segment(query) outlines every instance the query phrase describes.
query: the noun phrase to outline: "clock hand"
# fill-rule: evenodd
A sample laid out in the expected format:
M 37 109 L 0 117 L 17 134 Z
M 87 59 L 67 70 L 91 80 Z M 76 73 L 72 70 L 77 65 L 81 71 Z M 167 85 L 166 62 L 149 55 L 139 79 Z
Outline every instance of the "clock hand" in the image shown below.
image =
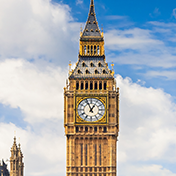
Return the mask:
M 95 103 L 90 110 L 90 112 L 94 113 L 93 112 L 93 108 L 95 107 Z
M 89 100 L 86 100 L 89 107 L 91 110 L 91 107 L 88 101 Z

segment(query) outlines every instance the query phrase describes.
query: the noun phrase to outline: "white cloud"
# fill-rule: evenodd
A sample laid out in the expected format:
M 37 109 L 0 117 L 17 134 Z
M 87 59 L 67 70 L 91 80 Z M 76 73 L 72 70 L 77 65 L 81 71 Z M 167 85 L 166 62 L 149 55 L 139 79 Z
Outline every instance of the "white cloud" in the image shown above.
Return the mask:
M 1 142 L 5 145 L 1 146 L 0 155 L 6 159 L 9 157 L 9 149 L 12 144 L 12 137 L 15 129 L 18 135 L 21 139 L 22 148 L 25 158 L 25 175 L 29 176 L 36 175 L 41 175 L 45 176 L 54 175 L 61 175 L 65 174 L 65 140 L 63 126 L 63 120 L 59 120 L 63 116 L 63 107 L 60 107 L 59 101 L 63 102 L 63 94 L 62 89 L 65 83 L 62 70 L 55 67 L 48 66 L 46 71 L 37 69 L 34 64 L 27 62 L 22 59 L 16 60 L 8 60 L 1 62 L 0 69 L 7 70 L 4 74 L 0 74 L 0 82 L 3 83 L 7 90 L 1 89 L 1 94 L 0 103 L 9 104 L 13 107 L 19 106 L 21 110 L 25 112 L 24 114 L 27 120 L 30 124 L 24 129 L 17 127 L 13 124 L 0 123 L 0 134 Z M 147 88 L 132 82 L 129 77 L 124 79 L 119 75 L 117 79 L 120 90 L 120 133 L 118 145 L 119 145 L 119 172 L 128 175 L 141 175 L 153 176 L 154 174 L 158 175 L 162 172 L 171 176 L 175 176 L 172 172 L 158 165 L 153 165 L 154 161 L 159 161 L 175 162 L 176 149 L 172 145 L 176 145 L 175 139 L 176 131 L 175 126 L 176 106 L 172 101 L 172 97 L 159 89 Z M 144 161 L 150 162 L 150 165 L 142 164 Z M 141 162 L 141 166 L 130 163 Z M 40 123 L 35 124 L 34 121 L 39 119 Z M 62 112 L 56 113 L 59 108 Z M 129 168 L 124 171 L 125 167 Z M 2 94 L 5 94 L 3 99 Z
M 5 160 L 9 159 L 10 155 L 10 148 L 11 148 L 13 144 L 13 140 L 12 138 L 15 130 L 17 134 L 17 143 L 18 145 L 19 141 L 18 137 L 20 137 L 21 148 L 24 156 L 25 168 L 25 175 L 29 176 L 36 175 L 44 175 L 42 176 L 56 175 L 60 174 L 61 176 L 65 171 L 65 140 L 63 136 L 56 131 L 51 128 L 54 126 L 47 125 L 45 129 L 46 130 L 41 131 L 41 129 L 38 129 L 39 132 L 40 130 L 40 134 L 37 134 L 28 129 L 25 130 L 15 126 L 16 125 L 9 123 L 11 124 L 0 123 L 0 131 L 1 145 L 0 156 Z M 62 128 L 63 124 L 59 123 L 61 124 L 55 124 L 55 128 Z M 10 167 L 9 165 L 8 163 L 8 167 Z
M 70 9 L 67 5 L 55 4 L 48 0 L 29 0 L 23 1 L 1 0 L 0 5 L 0 52 L 1 56 L 0 67 L 0 102 L 4 105 L 10 105 L 11 108 L 19 108 L 23 114 L 24 118 L 27 122 L 27 127 L 23 129 L 12 124 L 0 123 L 0 134 L 1 144 L 0 155 L 5 159 L 9 158 L 9 151 L 12 144 L 12 137 L 15 130 L 21 139 L 22 148 L 25 158 L 25 175 L 28 176 L 40 175 L 45 176 L 65 174 L 65 140 L 63 126 L 63 90 L 67 73 L 63 66 L 54 66 L 53 62 L 59 64 L 64 64 L 73 58 L 77 59 L 77 53 L 79 33 L 79 25 L 75 23 L 70 13 Z M 120 101 L 121 105 L 120 110 L 121 115 L 120 120 L 119 155 L 119 172 L 123 175 L 133 175 L 137 176 L 142 175 L 153 176 L 159 175 L 176 176 L 172 172 L 162 167 L 162 161 L 171 162 L 176 162 L 175 137 L 176 133 L 175 124 L 176 109 L 171 96 L 159 89 L 149 88 L 141 86 L 142 82 L 134 83 L 128 78 L 123 80 L 119 75 L 117 79 L 120 87 L 121 96 Z M 167 47 L 162 40 L 155 38 L 154 31 L 145 29 L 135 28 L 125 30 L 113 30 L 109 31 L 105 34 L 106 38 L 107 47 L 111 53 L 118 51 L 123 52 L 118 58 L 114 55 L 109 55 L 109 58 L 116 58 L 116 62 L 124 64 L 133 64 L 155 66 L 168 68 L 176 65 L 175 57 L 173 54 L 176 48 Z M 174 23 L 170 24 L 151 22 L 151 24 L 160 28 L 163 33 L 169 33 L 169 30 L 164 27 L 175 27 Z M 10 57 L 21 58 L 26 59 L 5 59 Z M 34 62 L 28 62 L 27 60 L 34 59 Z M 46 62 L 41 62 L 40 58 L 46 60 Z M 154 165 L 156 160 L 160 164 Z M 4 121 L 8 121 L 4 115 Z M 141 161 L 141 165 L 135 164 Z M 145 162 L 151 163 L 147 166 Z
M 120 169 L 119 175 L 123 175 L 126 176 L 124 175 L 137 176 L 142 176 L 140 175 L 147 176 L 176 176 L 176 174 L 165 168 L 164 168 L 160 165 L 156 165 L 152 164 L 154 165 L 140 165 L 136 166 L 132 165 L 127 167 L 123 167 L 123 165 L 121 166 L 123 170 Z
M 106 16 L 106 19 L 109 20 L 126 20 L 127 18 L 127 16 L 123 16 L 115 15 L 109 15 L 111 16 Z
M 76 5 L 83 4 L 83 0 L 76 0 Z
M 73 22 L 73 18 L 70 14 L 70 9 L 68 5 L 52 3 L 50 0 L 28 0 L 24 1 L 18 0 L 13 1 L 11 0 L 1 0 L 0 3 L 0 51 L 1 59 L 6 58 L 13 57 L 17 58 L 20 57 L 28 59 L 36 59 L 40 58 L 60 64 L 68 63 L 68 58 L 72 58 L 74 55 L 77 59 L 77 47 L 78 49 L 77 40 L 79 37 L 79 24 Z M 66 51 L 69 50 L 69 52 Z
M 147 47 L 152 47 L 155 45 L 161 45 L 164 43 L 160 41 L 155 39 L 152 39 L 152 36 L 150 30 L 143 29 L 137 28 L 132 28 L 134 29 L 122 30 L 111 30 L 106 33 L 106 43 L 108 48 L 112 50 L 122 50 L 126 49 L 139 50 L 143 50 Z
M 150 13 L 150 16 L 153 18 L 157 17 L 162 13 L 158 10 L 160 9 L 156 7 L 153 12 L 154 13 Z
M 172 146 L 176 145 L 175 137 L 176 133 L 176 127 L 175 129 L 176 121 L 176 104 L 173 103 L 173 99 L 170 95 L 165 93 L 163 90 L 143 87 L 136 83 L 133 83 L 130 78 L 121 79 L 123 78 L 119 75 L 117 78 L 118 84 L 120 88 L 120 126 L 119 149 L 119 161 L 124 163 L 132 161 L 134 162 L 138 161 L 142 162 L 149 161 L 156 161 L 160 162 L 165 161 L 172 162 L 176 162 L 176 149 Z
M 173 8 L 173 13 L 171 14 L 175 17 L 173 18 L 176 18 L 176 7 L 174 10 Z
M 172 70 L 168 71 L 148 71 L 146 74 L 146 76 L 151 77 L 149 78 L 154 77 L 162 77 L 168 80 L 176 80 L 176 71 L 170 71 Z
M 45 70 L 41 70 L 33 64 L 28 62 L 23 59 L 8 59 L 0 63 L 0 84 L 1 82 L 0 90 L 1 94 L 0 95 L 0 102 L 5 105 L 9 105 L 13 108 L 19 107 L 22 112 L 23 112 L 25 116 L 25 120 L 31 123 L 41 122 L 45 119 L 54 119 L 59 117 L 62 118 L 63 106 L 63 98 L 59 98 L 63 96 L 63 86 L 64 86 L 67 74 L 67 70 L 63 70 L 59 67 L 53 67 L 48 65 Z
M 124 64 L 137 65 L 153 67 L 172 68 L 176 67 L 176 58 L 175 54 L 176 54 L 174 47 L 170 46 L 168 48 L 167 43 L 168 41 L 172 41 L 170 39 L 166 41 L 160 39 L 156 37 L 155 32 L 159 32 L 156 28 L 153 30 L 144 29 L 136 28 L 130 28 L 132 29 L 120 30 L 111 30 L 106 32 L 105 34 L 106 40 L 106 44 L 108 51 L 108 59 L 116 62 L 119 64 Z M 167 30 L 168 34 L 170 31 Z M 172 40 L 173 42 L 173 37 Z

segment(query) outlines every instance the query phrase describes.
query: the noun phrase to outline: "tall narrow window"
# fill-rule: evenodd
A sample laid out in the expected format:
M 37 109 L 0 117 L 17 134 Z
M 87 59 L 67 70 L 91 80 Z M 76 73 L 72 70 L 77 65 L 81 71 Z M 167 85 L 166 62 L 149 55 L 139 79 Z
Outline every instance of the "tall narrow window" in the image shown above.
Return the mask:
M 91 46 L 91 55 L 93 55 L 93 46 Z
M 85 89 L 84 88 L 84 83 L 82 81 L 81 86 L 81 90 Z
M 91 81 L 90 86 L 90 90 L 94 89 L 93 88 L 93 83 Z
M 76 132 L 79 132 L 79 128 L 77 126 L 76 128 Z
M 77 82 L 76 85 L 76 90 L 80 89 L 79 88 L 79 82 Z
M 88 82 L 86 82 L 85 87 L 86 90 L 88 90 Z
M 97 132 L 97 127 L 94 127 L 94 132 Z
M 87 47 L 88 49 L 87 54 L 89 54 L 89 46 Z
M 96 46 L 94 46 L 94 54 L 98 54 L 96 52 Z
M 97 82 L 95 82 L 95 84 L 94 89 L 97 90 Z
M 87 167 L 87 143 L 85 146 L 85 164 Z
M 13 161 L 13 170 L 15 170 L 15 161 Z
M 95 143 L 95 165 L 97 165 L 97 145 Z
M 99 56 L 100 53 L 99 46 L 97 46 L 97 52 Z
M 106 81 L 104 84 L 104 90 L 106 90 L 107 86 Z
M 99 86 L 99 90 L 102 90 L 102 83 L 100 81 Z
M 100 143 L 99 148 L 100 156 L 99 154 L 100 166 L 101 164 L 101 144 Z
M 84 46 L 84 53 L 86 56 L 86 46 Z
M 83 164 L 83 144 L 79 144 L 81 145 L 81 167 Z
M 85 127 L 85 132 L 88 132 L 88 127 Z

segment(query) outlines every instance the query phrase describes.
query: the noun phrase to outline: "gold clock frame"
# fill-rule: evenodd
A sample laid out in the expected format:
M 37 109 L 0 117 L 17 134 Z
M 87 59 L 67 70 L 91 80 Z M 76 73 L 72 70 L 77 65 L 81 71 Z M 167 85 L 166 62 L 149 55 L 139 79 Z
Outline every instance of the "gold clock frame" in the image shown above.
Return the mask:
M 105 95 L 95 94 L 92 95 L 88 94 L 90 95 L 84 94 L 80 94 L 82 95 L 76 95 L 75 98 L 75 106 L 76 104 L 75 111 L 75 124 L 84 124 L 88 125 L 107 124 L 108 122 L 108 97 L 105 93 Z M 102 118 L 98 120 L 93 122 L 83 120 L 79 115 L 78 112 L 78 106 L 80 102 L 88 98 L 94 98 L 100 100 L 103 104 L 105 108 L 105 112 L 103 116 L 104 117 L 100 117 Z

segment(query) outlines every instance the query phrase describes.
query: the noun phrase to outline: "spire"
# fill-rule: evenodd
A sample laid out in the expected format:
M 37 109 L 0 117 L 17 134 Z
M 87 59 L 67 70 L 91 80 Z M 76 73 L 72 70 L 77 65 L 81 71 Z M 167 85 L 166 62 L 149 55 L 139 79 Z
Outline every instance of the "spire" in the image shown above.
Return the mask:
M 16 151 L 17 150 L 16 137 L 17 136 L 14 136 L 14 140 L 13 145 L 11 149 L 11 150 L 15 150 Z
M 99 27 L 98 28 L 98 23 L 96 19 L 96 16 L 94 8 L 94 0 L 91 0 L 90 7 L 90 9 L 88 17 L 85 28 L 81 37 L 83 38 L 86 37 L 93 38 L 97 37 L 101 37 L 101 33 Z

